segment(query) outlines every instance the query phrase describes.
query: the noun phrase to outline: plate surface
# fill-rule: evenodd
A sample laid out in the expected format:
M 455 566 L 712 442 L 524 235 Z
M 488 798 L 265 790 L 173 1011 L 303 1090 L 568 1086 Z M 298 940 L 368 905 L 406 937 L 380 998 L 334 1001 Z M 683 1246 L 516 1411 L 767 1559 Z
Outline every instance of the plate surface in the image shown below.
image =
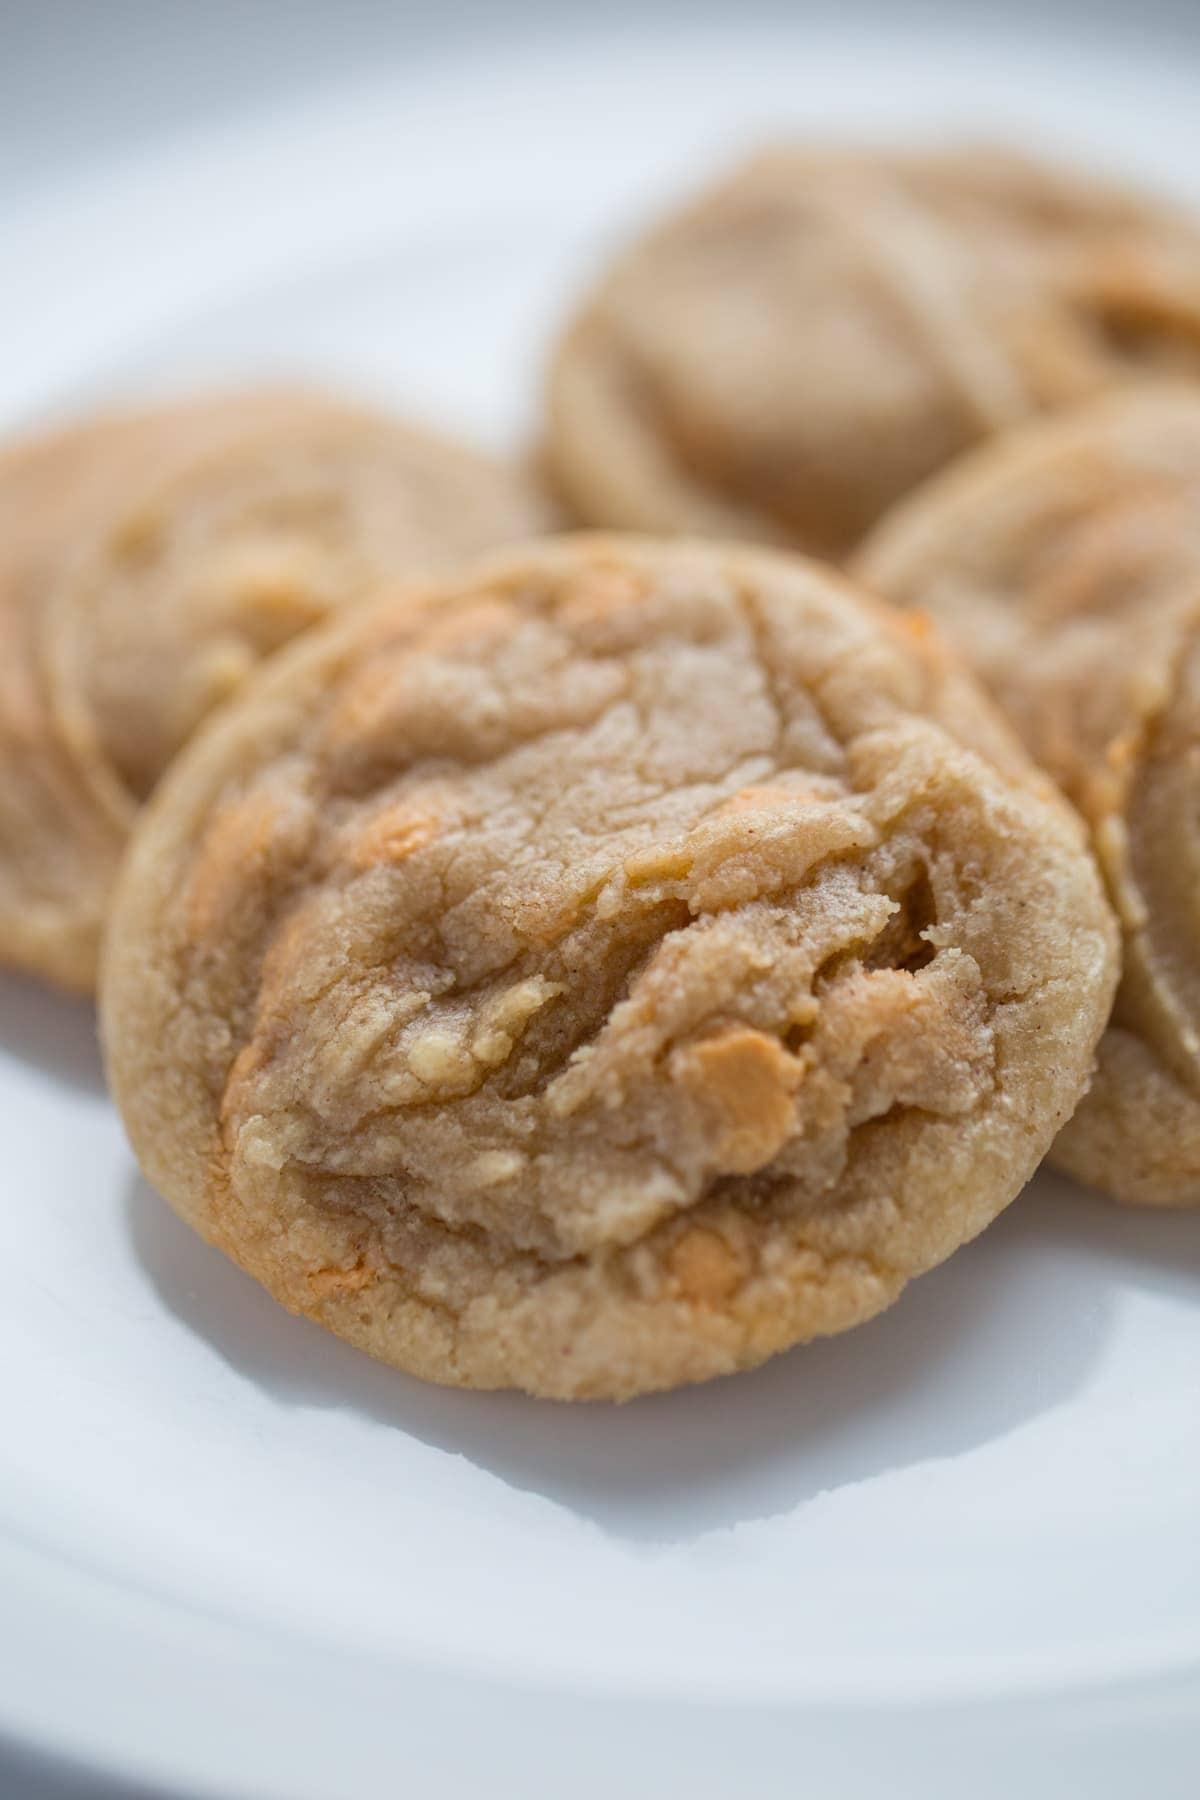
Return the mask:
M 1200 1724 L 1200 1218 L 1132 1216 L 1043 1176 L 993 1230 L 872 1325 L 729 1382 L 607 1410 L 440 1392 L 376 1367 L 274 1304 L 181 1226 L 138 1178 L 103 1089 L 90 1010 L 0 977 L 1 1266 L 7 1276 L 0 1337 L 0 1732 L 27 1748 L 179 1793 L 356 1796 L 415 1782 L 422 1794 L 661 1792 L 811 1794 L 1011 1795 L 1192 1795 Z M 726 21 L 672 29 L 655 10 L 582 26 L 572 8 L 534 24 L 422 39 L 420 52 L 336 90 L 188 131 L 13 195 L 1 219 L 0 420 L 12 423 L 98 399 L 271 369 L 327 376 L 503 445 L 532 430 L 540 352 L 563 307 L 614 235 L 734 149 L 774 130 L 964 131 L 1083 151 L 1196 200 L 1198 45 L 1166 32 L 941 24 L 934 14 L 808 27 L 741 7 Z

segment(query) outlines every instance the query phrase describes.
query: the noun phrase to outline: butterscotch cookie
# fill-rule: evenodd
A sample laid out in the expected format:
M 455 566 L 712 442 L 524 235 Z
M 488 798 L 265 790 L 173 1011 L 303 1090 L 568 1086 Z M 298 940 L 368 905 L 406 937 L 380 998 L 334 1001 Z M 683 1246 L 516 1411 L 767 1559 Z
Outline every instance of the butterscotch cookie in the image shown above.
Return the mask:
M 102 1021 L 112 1088 L 143 1168 L 181 1214 L 282 1300 L 383 1359 L 436 1381 L 562 1397 L 625 1396 L 750 1366 L 792 1343 L 864 1321 L 988 1223 L 1021 1187 L 1084 1088 L 1115 983 L 1115 932 L 1079 823 L 932 639 L 804 562 L 742 547 L 595 538 L 524 549 L 451 583 L 360 610 L 285 653 L 181 757 L 148 806 L 118 890 L 102 987 Z
M 557 351 L 548 386 L 548 460 L 565 498 L 585 522 L 639 529 L 725 533 L 795 543 L 836 559 L 848 551 L 889 504 L 969 446 L 1003 428 L 1160 365 L 1200 375 L 1200 229 L 1141 197 L 1006 154 L 975 149 L 926 154 L 784 146 L 760 155 L 627 251 L 586 302 Z
M 379 579 L 437 571 L 495 544 L 536 533 L 545 526 L 542 508 L 520 476 L 459 446 L 317 395 L 282 391 L 230 395 L 95 424 L 13 453 L 0 469 L 0 510 L 18 516 L 17 536 L 6 541 L 0 603 L 5 633 L 20 641 L 0 691 L 0 735 L 22 745 L 0 779 L 13 818 L 0 837 L 0 955 L 75 986 L 91 986 L 112 868 L 138 806 L 176 750 L 210 709 L 229 696 L 261 658 L 331 610 L 359 599 Z
M 1073 416 L 1036 425 L 978 453 L 902 506 L 866 544 L 856 566 L 863 579 L 900 605 L 920 608 L 959 644 L 1038 757 L 1086 815 L 1123 933 L 1123 977 L 1092 1090 L 1055 1146 L 1063 1167 L 1129 1202 L 1164 1205 L 1200 1205 L 1200 608 L 1200 389 L 1155 389 L 1094 403 Z
M 87 778 L 70 756 L 57 729 L 44 671 L 44 638 L 50 597 L 78 547 L 135 493 L 160 477 L 163 467 L 258 427 L 330 410 L 330 404 L 282 390 L 261 389 L 132 414 L 112 413 L 30 437 L 0 451 L 0 959 L 68 988 L 91 988 L 106 901 L 126 835 L 94 802 Z
M 88 516 L 98 448 L 96 428 L 83 427 L 34 442 L 0 456 L 0 959 L 72 988 L 91 985 L 103 898 L 112 884 L 123 839 L 97 811 L 54 733 L 37 654 L 36 633 L 47 576 L 58 553 L 59 533 L 72 534 Z

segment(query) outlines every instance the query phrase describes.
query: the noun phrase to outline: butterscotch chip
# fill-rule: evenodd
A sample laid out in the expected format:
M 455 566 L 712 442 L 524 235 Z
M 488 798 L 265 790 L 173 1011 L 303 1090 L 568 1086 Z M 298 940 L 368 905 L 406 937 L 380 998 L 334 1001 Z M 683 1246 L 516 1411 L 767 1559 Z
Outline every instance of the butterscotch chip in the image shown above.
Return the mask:
M 919 607 L 959 644 L 1037 756 L 1084 812 L 1122 929 L 1124 973 L 1092 1090 L 1055 1146 L 1063 1167 L 1129 1202 L 1164 1205 L 1200 1205 L 1200 627 L 1200 388 L 1132 392 L 1030 428 L 978 454 L 899 508 L 866 545 L 856 565 L 864 580 L 901 605 Z
M 111 1080 L 139 1159 L 174 1206 L 284 1301 L 384 1359 L 434 1380 L 564 1397 L 623 1396 L 747 1367 L 791 1343 L 865 1320 L 987 1223 L 1018 1191 L 1084 1088 L 1115 981 L 1115 932 L 1079 823 L 932 638 L 921 644 L 836 578 L 796 560 L 744 548 L 597 539 L 535 546 L 412 599 L 363 610 L 284 653 L 180 759 L 145 812 L 116 901 L 101 1005 Z
M 74 987 L 91 987 L 112 875 L 136 810 L 172 756 L 212 709 L 228 700 L 266 654 L 382 581 L 428 574 L 492 545 L 544 529 L 544 511 L 516 474 L 456 446 L 313 394 L 264 390 L 101 420 L 9 452 L 0 471 L 0 956 Z
M 1013 424 L 1154 368 L 1200 373 L 1200 228 L 1140 196 L 1010 155 L 975 148 L 925 154 L 783 145 L 760 154 L 627 250 L 587 299 L 556 352 L 548 387 L 548 459 L 564 496 L 584 522 L 646 530 L 694 531 L 792 542 L 836 558 L 847 552 L 890 503 L 971 445 Z
M 735 1025 L 674 1051 L 673 1079 L 691 1088 L 701 1105 L 720 1121 L 714 1134 L 722 1167 L 730 1173 L 751 1173 L 768 1165 L 793 1135 L 796 1117 L 795 1092 L 806 1070 L 803 1060 L 789 1054 L 774 1035 Z

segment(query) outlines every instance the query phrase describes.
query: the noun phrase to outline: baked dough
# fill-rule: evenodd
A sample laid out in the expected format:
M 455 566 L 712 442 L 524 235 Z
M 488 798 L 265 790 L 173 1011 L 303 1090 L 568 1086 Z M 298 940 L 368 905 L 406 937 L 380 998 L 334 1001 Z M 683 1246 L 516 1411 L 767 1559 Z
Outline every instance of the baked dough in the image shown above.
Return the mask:
M 548 463 L 566 500 L 585 524 L 786 541 L 842 559 L 889 504 L 970 446 L 999 430 L 1155 368 L 1200 372 L 1200 228 L 1166 207 L 1088 178 L 996 151 L 961 149 L 929 154 L 784 145 L 760 154 L 624 253 L 581 308 L 554 358 L 548 386 Z
M 902 606 L 919 608 L 957 642 L 1039 759 L 1085 814 L 1123 933 L 1123 977 L 1092 1091 L 1056 1144 L 1055 1159 L 1070 1172 L 1128 1202 L 1172 1206 L 1200 1205 L 1200 537 L 1200 388 L 1155 389 L 1096 402 L 1073 416 L 1033 426 L 977 454 L 901 506 L 865 546 L 856 566 L 863 580 Z
M 1115 982 L 1115 930 L 1079 822 L 936 643 L 814 565 L 742 546 L 570 538 L 513 553 L 458 580 L 362 609 L 282 654 L 184 753 L 148 804 L 116 900 L 101 999 L 110 1084 L 145 1172 L 178 1211 L 282 1300 L 386 1361 L 436 1381 L 562 1397 L 625 1397 L 746 1367 L 793 1343 L 864 1321 L 987 1224 L 1022 1186 L 1084 1089 Z
M 546 512 L 522 477 L 459 446 L 312 393 L 263 390 L 174 405 L 141 415 L 94 421 L 10 450 L 0 465 L 0 629 L 5 651 L 0 700 L 0 957 L 74 988 L 91 988 L 112 873 L 138 807 L 171 757 L 209 711 L 229 696 L 263 656 L 334 608 L 361 598 L 377 579 L 438 571 L 492 546 L 544 530 Z

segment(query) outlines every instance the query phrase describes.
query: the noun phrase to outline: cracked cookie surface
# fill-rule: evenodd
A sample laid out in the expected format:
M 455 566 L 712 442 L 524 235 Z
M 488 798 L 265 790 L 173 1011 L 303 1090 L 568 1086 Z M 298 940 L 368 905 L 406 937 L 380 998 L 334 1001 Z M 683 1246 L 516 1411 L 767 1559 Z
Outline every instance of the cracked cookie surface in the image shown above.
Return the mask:
M 0 520 L 6 527 L 0 574 L 0 626 L 8 655 L 0 693 L 0 737 L 8 753 L 0 780 L 0 954 L 70 987 L 91 987 L 109 888 L 132 818 L 171 757 L 209 711 L 226 699 L 266 654 L 383 578 L 431 573 L 492 546 L 545 529 L 544 510 L 517 474 L 455 445 L 314 394 L 280 389 L 238 393 L 90 423 L 10 451 L 0 466 Z
M 1200 698 L 1200 390 L 1131 392 L 1024 431 L 969 460 L 899 508 L 868 542 L 855 565 L 863 580 L 897 604 L 920 609 L 960 646 L 1044 767 L 1058 780 L 1086 817 L 1123 933 L 1123 977 L 1092 1089 L 1056 1145 L 1055 1157 L 1068 1171 L 1130 1203 L 1200 1205 Z
M 784 145 L 759 155 L 629 249 L 588 298 L 558 349 L 548 384 L 548 460 L 567 502 L 586 524 L 790 541 L 835 559 L 845 555 L 889 504 L 971 445 L 1038 412 L 1053 410 L 1151 368 L 1200 371 L 1200 227 L 1162 205 L 1064 171 L 984 148 L 924 154 Z
M 1079 825 L 938 645 L 807 563 L 744 548 L 584 538 L 522 550 L 443 586 L 364 610 L 285 654 L 182 758 L 149 806 L 119 892 L 101 1001 L 110 1076 L 138 1157 L 171 1204 L 282 1299 L 382 1358 L 434 1380 L 565 1397 L 624 1396 L 749 1366 L 791 1343 L 865 1320 L 992 1218 L 1018 1191 L 1083 1089 L 1114 985 L 1114 932 Z

